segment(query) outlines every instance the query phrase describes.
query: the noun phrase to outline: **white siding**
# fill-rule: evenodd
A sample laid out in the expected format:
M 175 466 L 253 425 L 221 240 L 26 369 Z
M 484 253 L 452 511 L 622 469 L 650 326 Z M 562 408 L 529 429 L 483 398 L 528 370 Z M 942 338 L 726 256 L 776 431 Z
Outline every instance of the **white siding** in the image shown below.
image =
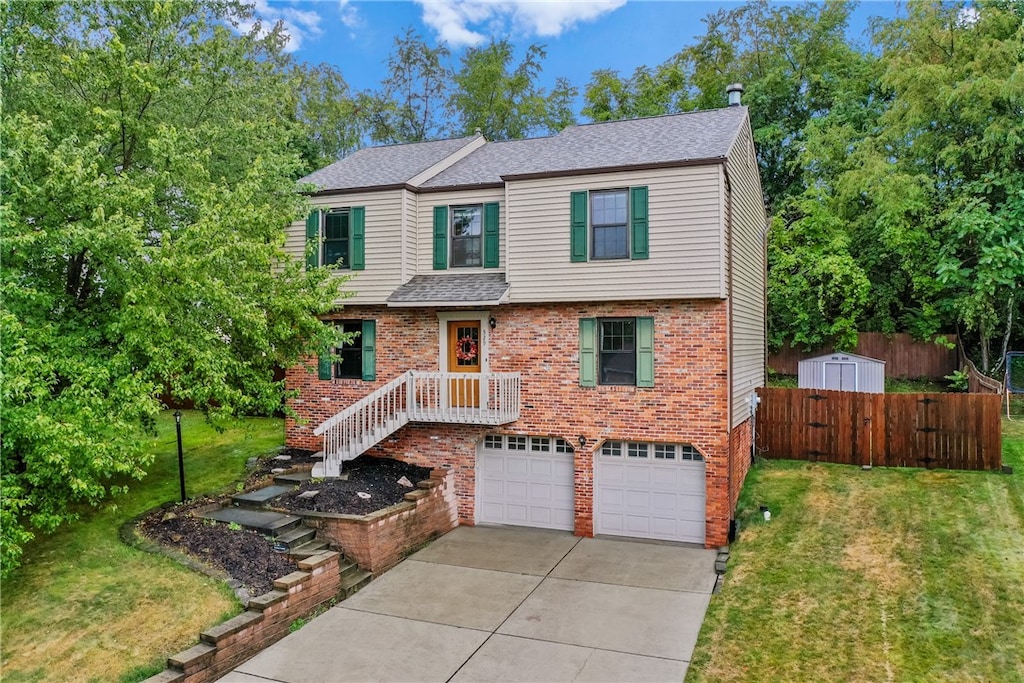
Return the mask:
M 453 206 L 499 202 L 499 271 L 505 269 L 506 231 L 507 223 L 505 201 L 505 193 L 503 188 L 490 189 L 462 190 L 422 193 L 418 196 L 418 207 L 416 225 L 416 246 L 417 254 L 415 275 L 427 275 L 437 273 L 472 273 L 495 272 L 496 269 L 474 268 L 458 268 L 441 271 L 433 271 L 433 212 L 435 206 Z
M 405 189 L 311 197 L 313 206 L 325 209 L 361 206 L 366 208 L 365 271 L 340 271 L 338 275 L 345 274 L 354 276 L 343 286 L 344 291 L 354 292 L 354 296 L 338 300 L 344 304 L 381 304 L 401 284 L 402 212 L 402 194 Z M 287 227 L 285 249 L 288 255 L 305 260 L 305 221 L 298 221 Z
M 529 302 L 702 298 L 725 298 L 722 243 L 723 199 L 720 188 L 721 166 L 700 166 L 508 182 L 508 247 L 512 255 L 507 272 L 512 302 Z M 570 263 L 570 192 L 647 185 L 649 196 L 649 259 L 632 261 L 623 260 Z
M 729 156 L 728 169 L 732 193 L 731 203 L 732 225 L 732 358 L 732 426 L 736 427 L 749 417 L 754 389 L 765 384 L 765 246 L 767 219 L 749 125 L 743 127 Z

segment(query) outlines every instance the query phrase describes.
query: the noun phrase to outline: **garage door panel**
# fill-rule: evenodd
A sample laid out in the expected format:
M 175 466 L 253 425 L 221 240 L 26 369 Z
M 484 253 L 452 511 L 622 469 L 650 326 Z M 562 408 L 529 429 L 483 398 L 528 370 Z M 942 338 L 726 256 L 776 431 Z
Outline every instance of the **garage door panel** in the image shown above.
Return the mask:
M 598 454 L 596 459 L 595 484 L 595 533 L 699 543 L 703 544 L 705 537 L 705 463 L 701 461 L 658 460 L 641 458 L 622 459 Z
M 482 448 L 478 453 L 478 469 L 483 478 L 478 489 L 478 521 L 482 523 L 507 524 L 570 530 L 574 529 L 574 470 L 571 453 L 529 452 Z

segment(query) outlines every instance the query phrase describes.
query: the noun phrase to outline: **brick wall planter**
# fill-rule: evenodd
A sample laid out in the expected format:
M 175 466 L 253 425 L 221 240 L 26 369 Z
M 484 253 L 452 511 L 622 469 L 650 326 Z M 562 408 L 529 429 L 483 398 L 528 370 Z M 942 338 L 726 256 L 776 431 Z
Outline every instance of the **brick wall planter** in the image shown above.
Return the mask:
M 434 469 L 429 479 L 418 483 L 417 490 L 407 493 L 403 502 L 365 516 L 312 512 L 292 513 L 302 515 L 308 524 L 316 528 L 321 539 L 330 541 L 344 550 L 346 556 L 354 561 L 363 569 L 377 574 L 394 566 L 413 549 L 453 529 L 458 523 L 454 476 L 448 469 Z
M 294 620 L 306 616 L 319 606 L 338 597 L 341 586 L 341 554 L 327 551 L 298 562 L 299 570 L 274 581 L 274 590 L 249 601 L 247 611 L 201 633 L 199 644 L 168 658 L 167 669 L 148 679 L 146 683 L 204 683 L 218 679 L 258 653 L 264 648 L 286 636 Z

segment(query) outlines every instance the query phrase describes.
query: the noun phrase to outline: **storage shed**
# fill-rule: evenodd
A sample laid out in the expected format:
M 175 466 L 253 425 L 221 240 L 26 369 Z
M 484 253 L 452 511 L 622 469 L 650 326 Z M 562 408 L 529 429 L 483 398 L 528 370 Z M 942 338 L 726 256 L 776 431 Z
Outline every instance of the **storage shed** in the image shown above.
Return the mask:
M 806 388 L 874 393 L 885 393 L 885 362 L 880 360 L 849 353 L 832 353 L 800 361 L 798 365 L 798 388 Z

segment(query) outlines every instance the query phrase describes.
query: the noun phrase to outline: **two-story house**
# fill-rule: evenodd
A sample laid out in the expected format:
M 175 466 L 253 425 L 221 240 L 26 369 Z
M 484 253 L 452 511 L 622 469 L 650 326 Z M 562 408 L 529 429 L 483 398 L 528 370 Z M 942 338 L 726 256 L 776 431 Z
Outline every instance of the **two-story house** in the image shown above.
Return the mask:
M 763 384 L 765 361 L 765 213 L 747 109 L 732 105 L 724 109 L 571 127 L 552 137 L 503 142 L 476 137 L 364 149 L 303 179 L 319 188 L 311 197 L 316 212 L 288 229 L 288 251 L 313 267 L 340 262 L 353 295 L 326 321 L 358 334 L 354 343 L 287 371 L 287 386 L 299 393 L 290 403 L 300 420 L 287 419 L 287 445 L 326 451 L 321 474 L 337 475 L 344 460 L 366 452 L 454 470 L 460 523 L 521 525 L 570 530 L 579 535 L 607 534 L 718 545 L 726 543 L 733 510 L 751 460 L 754 389 Z

